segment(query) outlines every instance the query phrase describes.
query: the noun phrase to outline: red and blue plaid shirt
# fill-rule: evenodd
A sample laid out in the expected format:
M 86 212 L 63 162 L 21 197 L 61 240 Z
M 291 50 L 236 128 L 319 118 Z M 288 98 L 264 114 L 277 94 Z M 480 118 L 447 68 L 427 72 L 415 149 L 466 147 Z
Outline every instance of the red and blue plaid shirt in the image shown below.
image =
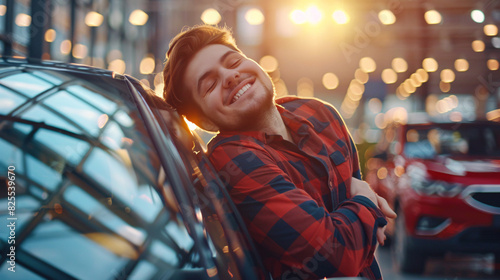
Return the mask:
M 383 214 L 369 199 L 363 196 L 350 197 L 351 177 L 361 178 L 357 152 L 342 118 L 332 106 L 315 99 L 301 99 L 294 97 L 286 97 L 276 100 L 283 120 L 291 133 L 294 143 L 285 140 L 280 136 L 256 132 L 220 133 L 209 143 L 209 156 L 234 201 L 258 247 L 264 263 L 275 279 L 314 279 L 339 276 L 363 276 L 369 279 L 382 279 L 374 254 L 377 243 L 376 230 L 387 223 Z

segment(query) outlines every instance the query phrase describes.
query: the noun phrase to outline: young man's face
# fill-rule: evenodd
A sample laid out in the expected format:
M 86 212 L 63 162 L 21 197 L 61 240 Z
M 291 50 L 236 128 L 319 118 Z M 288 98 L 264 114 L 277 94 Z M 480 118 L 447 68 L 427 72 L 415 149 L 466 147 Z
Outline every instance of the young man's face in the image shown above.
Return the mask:
M 271 79 L 256 62 L 224 45 L 215 44 L 206 46 L 195 54 L 187 68 L 183 80 L 184 84 L 193 96 L 193 100 L 197 103 L 206 117 L 222 131 L 253 130 L 255 124 L 271 106 L 273 106 L 274 89 Z

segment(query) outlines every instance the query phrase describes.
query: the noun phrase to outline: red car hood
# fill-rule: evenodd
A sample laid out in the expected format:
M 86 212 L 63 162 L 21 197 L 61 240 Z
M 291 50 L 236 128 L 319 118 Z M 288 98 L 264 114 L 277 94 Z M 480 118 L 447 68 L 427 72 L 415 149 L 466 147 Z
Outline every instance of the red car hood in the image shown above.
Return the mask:
M 443 179 L 447 181 L 450 177 L 466 179 L 467 178 L 474 178 L 492 183 L 500 184 L 500 159 L 469 158 L 459 158 L 437 157 L 433 159 L 423 160 L 419 160 L 419 163 L 414 162 L 414 164 L 421 167 L 425 167 L 426 170 L 431 177 Z

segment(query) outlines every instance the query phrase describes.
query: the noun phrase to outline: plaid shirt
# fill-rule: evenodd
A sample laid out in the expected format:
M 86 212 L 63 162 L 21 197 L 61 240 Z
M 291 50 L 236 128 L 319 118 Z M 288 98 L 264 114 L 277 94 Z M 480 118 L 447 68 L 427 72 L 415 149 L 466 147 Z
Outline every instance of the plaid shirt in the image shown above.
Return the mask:
M 294 97 L 286 97 L 277 100 L 277 107 L 285 124 L 291 132 L 294 143 L 284 140 L 281 136 L 271 135 L 256 131 L 218 134 L 209 144 L 210 159 L 226 186 L 259 249 L 264 263 L 275 279 L 314 279 L 339 276 L 363 276 L 369 279 L 382 279 L 374 254 L 377 243 L 376 230 L 387 223 L 383 214 L 369 199 L 363 196 L 350 197 L 351 177 L 361 178 L 356 148 L 341 117 L 333 107 L 315 99 L 301 99 Z

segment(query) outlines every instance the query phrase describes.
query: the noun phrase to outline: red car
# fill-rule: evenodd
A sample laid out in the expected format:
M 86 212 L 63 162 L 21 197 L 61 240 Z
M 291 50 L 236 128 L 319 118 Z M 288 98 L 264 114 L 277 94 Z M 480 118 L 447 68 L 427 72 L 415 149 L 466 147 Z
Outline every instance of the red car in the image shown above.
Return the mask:
M 468 123 L 442 123 L 391 125 L 384 130 L 383 136 L 377 147 L 380 153 L 367 162 L 366 179 L 378 194 L 385 197 L 398 214 L 398 218 L 387 227 L 391 238 L 395 263 L 402 272 L 415 273 L 422 273 L 428 256 L 438 256 L 448 252 L 477 253 L 495 253 L 496 263 L 500 262 L 500 123 L 483 121 Z

